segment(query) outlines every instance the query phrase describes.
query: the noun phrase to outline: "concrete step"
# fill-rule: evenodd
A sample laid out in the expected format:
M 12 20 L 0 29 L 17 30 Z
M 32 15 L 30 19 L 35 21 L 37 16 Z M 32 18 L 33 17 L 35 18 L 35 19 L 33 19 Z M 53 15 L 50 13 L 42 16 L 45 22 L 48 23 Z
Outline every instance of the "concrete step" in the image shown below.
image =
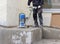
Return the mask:
M 40 41 L 42 39 L 42 31 L 41 28 L 33 28 L 33 27 L 30 27 L 30 28 L 17 28 L 17 27 L 14 27 L 14 28 L 3 28 L 3 27 L 0 27 L 0 44 L 15 44 L 15 42 L 20 42 L 20 39 L 23 42 L 23 44 L 26 44 L 26 41 L 31 42 L 31 43 L 36 41 Z M 15 42 L 13 42 L 14 40 Z M 22 33 L 22 35 L 21 34 Z M 15 37 L 17 37 L 15 38 Z M 21 36 L 22 36 L 22 37 Z M 21 37 L 21 38 L 20 37 Z M 17 39 L 16 39 L 17 38 Z M 18 43 L 17 44 L 18 44 Z
M 5 28 L 1 27 L 0 28 L 0 44 L 13 44 L 12 39 L 12 35 L 16 35 L 19 36 L 20 32 L 24 31 L 29 32 L 33 33 L 31 35 L 32 39 L 31 39 L 33 43 L 34 44 L 59 44 L 60 42 L 60 29 L 58 28 L 45 27 L 44 26 L 42 31 L 42 29 L 37 27 L 38 28 L 33 27 L 35 28 L 31 27 L 27 28 L 16 28 L 18 27 L 11 28 L 7 28 L 3 27 Z M 42 37 L 43 35 L 44 39 Z
M 32 44 L 60 44 L 60 40 L 56 39 L 43 39 L 39 41 Z
M 56 28 L 48 27 L 44 27 L 43 30 L 43 34 L 42 34 L 45 39 L 60 39 L 60 28 Z

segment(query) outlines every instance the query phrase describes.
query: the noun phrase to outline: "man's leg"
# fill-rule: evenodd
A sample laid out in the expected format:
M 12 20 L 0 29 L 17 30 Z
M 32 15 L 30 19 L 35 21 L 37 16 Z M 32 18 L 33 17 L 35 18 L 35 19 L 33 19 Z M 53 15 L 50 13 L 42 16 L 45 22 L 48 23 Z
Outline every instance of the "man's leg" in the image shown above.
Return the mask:
M 43 21 L 42 12 L 42 8 L 39 8 L 38 10 L 38 14 L 40 25 L 43 26 Z
M 37 16 L 37 8 L 35 9 L 34 7 L 33 12 L 33 17 L 35 26 L 38 27 Z

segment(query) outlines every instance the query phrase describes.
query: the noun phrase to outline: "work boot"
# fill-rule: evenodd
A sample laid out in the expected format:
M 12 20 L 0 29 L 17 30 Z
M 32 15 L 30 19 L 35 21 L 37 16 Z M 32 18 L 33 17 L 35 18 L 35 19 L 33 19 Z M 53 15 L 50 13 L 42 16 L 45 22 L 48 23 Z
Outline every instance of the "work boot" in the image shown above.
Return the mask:
M 43 24 L 42 26 L 40 23 L 39 28 L 43 29 Z
M 40 27 L 37 25 L 35 25 L 35 27 Z
M 39 27 L 38 23 L 34 23 L 35 25 L 35 27 Z

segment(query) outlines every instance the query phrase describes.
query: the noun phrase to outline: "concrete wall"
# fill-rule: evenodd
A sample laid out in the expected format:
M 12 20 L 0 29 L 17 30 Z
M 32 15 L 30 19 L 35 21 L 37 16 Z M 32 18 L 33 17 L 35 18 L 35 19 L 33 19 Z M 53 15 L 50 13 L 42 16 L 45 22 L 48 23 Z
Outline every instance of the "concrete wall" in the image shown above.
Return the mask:
M 51 0 L 52 4 L 52 8 L 60 8 L 60 0 Z
M 43 25 L 46 26 L 50 26 L 51 22 L 52 13 L 48 13 L 50 12 L 46 13 L 48 12 L 42 14 L 43 16 Z
M 3 1 L 3 0 L 0 0 L 1 4 L 0 4 L 0 9 L 2 9 L 0 10 L 1 12 L 0 12 L 0 23 L 1 25 L 7 25 L 7 26 L 16 26 L 19 25 L 19 13 L 25 13 L 27 17 L 30 17 L 28 20 L 26 20 L 27 23 L 26 23 L 28 25 L 29 24 L 29 25 L 35 25 L 33 23 L 32 13 L 31 13 L 31 17 L 29 16 L 30 15 L 30 12 L 28 6 L 27 6 L 27 2 L 28 0 L 5 0 Z M 43 13 L 43 19 L 44 20 L 43 23 L 44 23 L 44 25 L 50 26 L 50 21 L 51 21 L 51 13 L 50 12 L 45 12 Z M 32 3 L 31 3 L 31 6 L 32 6 Z M 1 11 L 2 10 L 2 11 Z
M 7 14 L 7 0 L 0 0 L 0 25 L 6 25 L 6 20 L 7 16 L 6 18 Z
M 44 27 L 43 32 L 43 37 L 46 39 L 60 39 L 60 29 L 56 28 L 54 28 Z
M 1 3 L 0 3 L 0 23 L 2 25 L 12 26 L 13 25 L 13 26 L 19 25 L 19 13 L 25 13 L 27 17 L 31 17 L 29 19 L 25 21 L 27 22 L 26 24 L 33 25 L 33 18 L 32 18 L 32 13 L 31 16 L 29 16 L 30 15 L 30 12 L 28 6 L 27 6 L 27 2 L 28 0 L 5 0 L 3 1 L 3 0 L 0 0 Z M 50 13 L 43 13 L 43 18 L 44 18 L 44 25 L 50 25 L 50 17 L 51 17 Z M 31 4 L 31 6 L 33 5 Z M 49 19 L 49 21 L 47 19 Z M 49 15 L 48 15 L 49 14 Z M 48 22 L 48 23 L 47 23 Z M 46 24 L 47 23 L 47 24 Z
M 32 43 L 35 42 L 40 41 L 42 38 L 42 30 L 39 28 L 31 28 L 33 27 L 27 28 L 16 28 L 18 27 L 12 28 L 6 28 L 0 27 L 0 44 L 17 44 L 15 43 L 20 44 L 21 42 L 25 42 L 22 44 L 25 44 L 27 40 L 27 44 L 28 42 L 31 43 L 32 42 Z M 30 41 L 31 41 L 31 42 L 30 42 Z
M 8 9 L 7 12 L 8 10 L 7 14 L 8 12 L 7 19 L 8 25 L 12 26 L 13 25 L 14 26 L 19 25 L 19 13 L 23 13 L 28 14 L 27 7 L 27 0 L 8 0 L 7 5 L 8 3 L 7 8 Z
M 28 6 L 27 5 L 27 1 L 29 0 L 4 0 L 6 1 L 0 0 L 1 4 L 0 5 L 0 12 L 1 10 L 0 15 L 0 23 L 1 25 L 14 26 L 19 25 L 19 13 L 23 13 L 27 15 L 25 16 L 29 16 L 30 12 Z M 30 22 L 30 24 L 31 24 L 31 23 Z
M 19 9 L 18 11 L 19 7 L 18 9 L 19 6 L 18 5 L 19 1 L 17 0 L 7 0 L 7 24 L 8 26 L 12 26 L 13 24 L 13 26 L 18 25 L 19 19 Z

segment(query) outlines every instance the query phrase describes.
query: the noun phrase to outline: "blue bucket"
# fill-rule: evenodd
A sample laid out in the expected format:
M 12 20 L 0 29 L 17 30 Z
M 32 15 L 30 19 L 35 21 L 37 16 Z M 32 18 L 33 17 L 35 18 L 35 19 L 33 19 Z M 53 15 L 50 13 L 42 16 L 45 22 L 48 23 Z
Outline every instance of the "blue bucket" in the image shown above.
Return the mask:
M 19 16 L 20 19 L 25 19 L 25 14 L 24 13 L 20 13 Z
M 20 13 L 19 16 L 19 27 L 25 27 L 25 14 L 24 13 Z

